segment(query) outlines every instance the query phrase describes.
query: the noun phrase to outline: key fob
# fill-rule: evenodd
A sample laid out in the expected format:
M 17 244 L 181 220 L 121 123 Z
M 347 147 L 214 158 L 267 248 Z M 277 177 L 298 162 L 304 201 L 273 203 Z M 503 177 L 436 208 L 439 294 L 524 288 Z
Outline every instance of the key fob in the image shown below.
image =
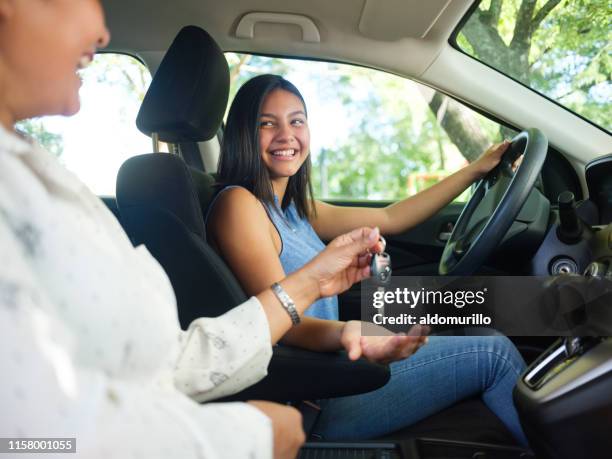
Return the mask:
M 389 255 L 385 252 L 373 254 L 370 267 L 371 271 L 372 280 L 380 285 L 385 285 L 390 283 L 392 270 L 391 269 L 391 259 Z

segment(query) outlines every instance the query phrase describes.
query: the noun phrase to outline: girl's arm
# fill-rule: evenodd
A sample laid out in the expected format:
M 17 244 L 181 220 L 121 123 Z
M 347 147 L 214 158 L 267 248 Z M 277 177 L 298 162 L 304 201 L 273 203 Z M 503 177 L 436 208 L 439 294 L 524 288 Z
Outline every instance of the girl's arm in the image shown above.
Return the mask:
M 208 230 L 210 241 L 222 255 L 247 293 L 251 295 L 261 292 L 257 297 L 261 303 L 269 323 L 272 344 L 282 338 L 283 343 L 322 352 L 346 349 L 353 360 L 362 356 L 373 361 L 388 362 L 409 356 L 425 343 L 426 330 L 417 326 L 410 330 L 409 336 L 396 336 L 382 329 L 379 336 L 361 337 L 361 322 L 343 322 L 304 317 L 298 326 L 292 327 L 289 317 L 269 288 L 272 283 L 283 279 L 280 283 L 294 301 L 300 315 L 319 297 L 338 293 L 368 275 L 368 256 L 356 259 L 357 248 L 378 250 L 378 230 L 371 231 L 358 229 L 333 240 L 325 250 L 303 268 L 286 277 L 278 256 L 280 247 L 275 239 L 274 228 L 260 202 L 247 189 L 235 188 L 225 192 L 219 197 L 209 220 Z M 350 258 L 355 263 L 340 275 L 329 276 L 323 271 L 337 272 L 333 265 L 339 263 L 344 267 Z M 327 258 L 322 264 L 321 256 Z
M 492 146 L 476 161 L 429 188 L 415 195 L 384 208 L 368 208 L 335 206 L 315 200 L 316 216 L 312 218 L 311 222 L 318 235 L 324 240 L 330 240 L 341 234 L 354 228 L 364 226 L 379 227 L 382 234 L 399 234 L 425 221 L 449 203 L 474 182 L 485 175 L 498 164 L 509 143 L 505 142 Z
M 272 329 L 290 329 L 281 339 L 285 343 L 316 351 L 333 351 L 341 348 L 340 331 L 344 323 L 303 317 L 300 325 L 290 328 L 290 319 L 269 288 L 274 282 L 278 282 L 286 277 L 278 256 L 280 251 L 280 238 L 273 233 L 274 229 L 261 203 L 245 188 L 234 188 L 224 192 L 217 200 L 209 218 L 209 222 L 207 227 L 209 240 L 222 256 L 238 280 L 248 296 L 257 295 L 264 305 L 272 305 L 266 311 Z M 281 283 L 296 303 L 301 313 L 317 299 L 318 288 L 305 276 L 298 272 L 293 274 Z

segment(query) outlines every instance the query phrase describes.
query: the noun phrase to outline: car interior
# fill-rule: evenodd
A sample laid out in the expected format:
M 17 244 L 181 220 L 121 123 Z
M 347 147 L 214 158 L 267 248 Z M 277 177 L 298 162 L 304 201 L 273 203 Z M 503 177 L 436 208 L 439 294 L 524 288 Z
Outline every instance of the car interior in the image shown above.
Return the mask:
M 154 75 L 135 120 L 137 128 L 152 139 L 150 153 L 137 152 L 119 168 L 115 196 L 102 196 L 136 246 L 143 243 L 166 271 L 176 293 L 180 323 L 185 328 L 197 317 L 219 315 L 248 299 L 230 269 L 207 243 L 204 216 L 215 192 L 215 169 L 230 92 L 230 71 L 225 52 L 343 63 L 372 68 L 418 81 L 519 133 L 503 163 L 474 187 L 468 203 L 454 201 L 426 222 L 400 235 L 387 238 L 387 250 L 393 261 L 393 276 L 481 275 L 520 276 L 581 276 L 592 281 L 612 282 L 612 139 L 610 132 L 456 48 L 456 32 L 480 3 L 467 0 L 387 0 L 284 2 L 276 0 L 179 1 L 103 0 L 112 39 L 107 51 L 130 54 L 143 62 Z M 608 433 L 612 424 L 612 339 L 603 336 L 511 337 L 528 364 L 514 391 L 514 399 L 531 448 L 521 448 L 500 421 L 476 398 L 466 400 L 414 425 L 372 441 L 325 442 L 311 435 L 298 457 L 446 458 L 451 457 L 609 457 L 612 446 Z M 317 353 L 280 345 L 274 348 L 267 378 L 226 400 L 262 399 L 296 404 L 303 412 L 307 434 L 320 407 L 310 401 L 367 392 L 382 386 L 390 379 L 389 367 L 361 359 L 352 363 L 344 353 Z M 340 297 L 341 319 L 359 319 L 362 293 L 358 284 Z M 384 206 L 386 201 L 328 199 L 336 205 Z M 511 160 L 524 153 L 524 161 L 514 174 Z M 612 292 L 602 300 L 612 305 Z M 161 152 L 161 143 L 167 144 L 169 152 Z

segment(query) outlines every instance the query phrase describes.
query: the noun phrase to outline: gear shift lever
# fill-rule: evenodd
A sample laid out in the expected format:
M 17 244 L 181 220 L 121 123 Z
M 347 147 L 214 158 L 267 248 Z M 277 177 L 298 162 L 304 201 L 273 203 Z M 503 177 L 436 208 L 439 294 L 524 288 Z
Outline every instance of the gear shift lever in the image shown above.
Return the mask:
M 578 336 L 569 336 L 563 338 L 563 344 L 565 352 L 566 358 L 570 358 L 577 355 L 581 354 L 583 351 L 583 338 Z
M 567 244 L 574 244 L 581 240 L 583 230 L 583 225 L 578 216 L 576 210 L 575 202 L 573 193 L 569 191 L 565 191 L 559 195 L 558 199 L 560 223 L 558 229 L 558 236 L 560 240 Z

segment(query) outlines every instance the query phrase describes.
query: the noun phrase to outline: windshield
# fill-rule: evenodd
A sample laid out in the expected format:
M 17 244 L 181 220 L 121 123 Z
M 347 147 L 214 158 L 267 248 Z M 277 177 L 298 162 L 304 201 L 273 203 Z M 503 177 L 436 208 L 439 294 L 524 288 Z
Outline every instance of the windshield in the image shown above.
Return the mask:
M 610 28 L 610 0 L 482 0 L 463 24 L 456 39 L 457 46 L 466 53 L 548 97 L 608 131 L 612 130 L 612 112 L 611 108 L 612 90 L 611 76 L 612 68 L 612 44 Z

